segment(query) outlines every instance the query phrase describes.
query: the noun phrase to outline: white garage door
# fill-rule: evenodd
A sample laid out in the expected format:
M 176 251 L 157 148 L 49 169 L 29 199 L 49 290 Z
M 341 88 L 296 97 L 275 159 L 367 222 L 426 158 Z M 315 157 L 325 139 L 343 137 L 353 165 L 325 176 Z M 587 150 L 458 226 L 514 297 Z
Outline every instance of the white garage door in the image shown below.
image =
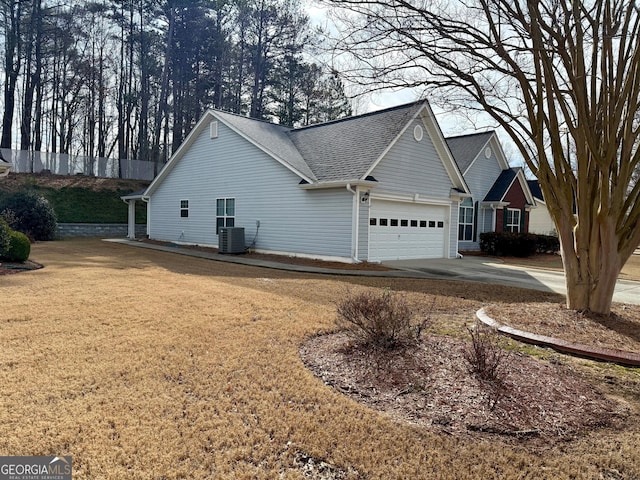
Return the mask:
M 427 258 L 444 258 L 447 233 L 448 206 L 430 205 L 373 200 L 370 209 L 369 242 L 369 261 Z

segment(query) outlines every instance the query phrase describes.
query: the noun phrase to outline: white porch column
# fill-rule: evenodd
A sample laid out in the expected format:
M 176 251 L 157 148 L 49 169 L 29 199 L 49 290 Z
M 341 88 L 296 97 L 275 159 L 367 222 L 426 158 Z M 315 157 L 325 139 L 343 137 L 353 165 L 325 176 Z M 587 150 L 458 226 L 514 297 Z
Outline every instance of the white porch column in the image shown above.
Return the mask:
M 127 238 L 131 239 L 135 239 L 135 226 L 136 228 L 135 210 L 136 200 L 131 199 L 127 201 L 128 207 L 128 231 Z

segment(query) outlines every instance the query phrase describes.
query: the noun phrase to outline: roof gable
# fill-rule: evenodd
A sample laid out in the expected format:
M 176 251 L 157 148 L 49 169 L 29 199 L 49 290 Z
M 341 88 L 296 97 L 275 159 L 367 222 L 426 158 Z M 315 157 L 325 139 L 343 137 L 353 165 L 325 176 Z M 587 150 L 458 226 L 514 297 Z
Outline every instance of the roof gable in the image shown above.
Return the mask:
M 289 135 L 293 143 L 300 152 L 317 178 L 321 182 L 364 179 L 374 164 L 394 142 L 424 106 L 424 102 L 417 102 L 389 109 L 312 126 L 290 130 Z
M 509 165 L 500 142 L 494 130 L 488 132 L 478 133 L 452 137 L 448 137 L 446 141 L 463 175 L 466 175 L 472 165 L 480 158 L 482 158 L 487 146 L 491 146 L 501 170 L 509 169 Z
M 526 201 L 531 205 L 535 205 L 535 201 L 524 176 L 524 174 L 521 168 L 511 168 L 502 171 L 485 197 L 484 202 L 502 202 L 516 180 L 519 181 L 522 190 L 525 196 Z
M 291 143 L 286 133 L 289 129 L 282 126 L 229 113 L 213 110 L 208 110 L 199 121 L 167 163 L 146 190 L 146 195 L 150 195 L 159 185 L 181 159 L 204 130 L 209 127 L 211 121 L 218 120 L 242 137 L 272 157 L 307 182 L 313 182 L 315 177 L 300 154 Z

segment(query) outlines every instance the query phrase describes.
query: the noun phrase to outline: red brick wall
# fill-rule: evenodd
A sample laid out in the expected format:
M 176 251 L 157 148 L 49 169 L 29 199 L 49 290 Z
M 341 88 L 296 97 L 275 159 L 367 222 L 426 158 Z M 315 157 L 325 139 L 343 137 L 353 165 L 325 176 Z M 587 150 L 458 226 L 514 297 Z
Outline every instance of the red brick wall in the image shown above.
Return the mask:
M 508 208 L 516 208 L 522 210 L 527 204 L 525 195 L 521 185 L 517 178 L 516 178 L 504 198 L 504 202 L 509 202 Z M 500 232 L 504 231 L 504 209 L 498 209 L 496 213 L 496 231 Z M 529 213 L 527 210 L 524 214 L 525 221 L 523 232 L 528 232 L 529 222 Z

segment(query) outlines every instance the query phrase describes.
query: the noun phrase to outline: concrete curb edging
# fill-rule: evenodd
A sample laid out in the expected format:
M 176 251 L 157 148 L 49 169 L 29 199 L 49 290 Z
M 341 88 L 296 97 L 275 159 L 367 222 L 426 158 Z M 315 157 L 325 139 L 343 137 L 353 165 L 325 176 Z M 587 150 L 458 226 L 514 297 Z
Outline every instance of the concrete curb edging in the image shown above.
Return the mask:
M 483 324 L 495 329 L 499 332 L 516 340 L 531 344 L 545 346 L 564 353 L 568 353 L 583 357 L 606 361 L 629 366 L 640 367 L 640 354 L 626 351 L 583 345 L 555 338 L 531 333 L 503 325 L 487 315 L 484 308 L 482 308 L 476 312 L 476 315 Z

